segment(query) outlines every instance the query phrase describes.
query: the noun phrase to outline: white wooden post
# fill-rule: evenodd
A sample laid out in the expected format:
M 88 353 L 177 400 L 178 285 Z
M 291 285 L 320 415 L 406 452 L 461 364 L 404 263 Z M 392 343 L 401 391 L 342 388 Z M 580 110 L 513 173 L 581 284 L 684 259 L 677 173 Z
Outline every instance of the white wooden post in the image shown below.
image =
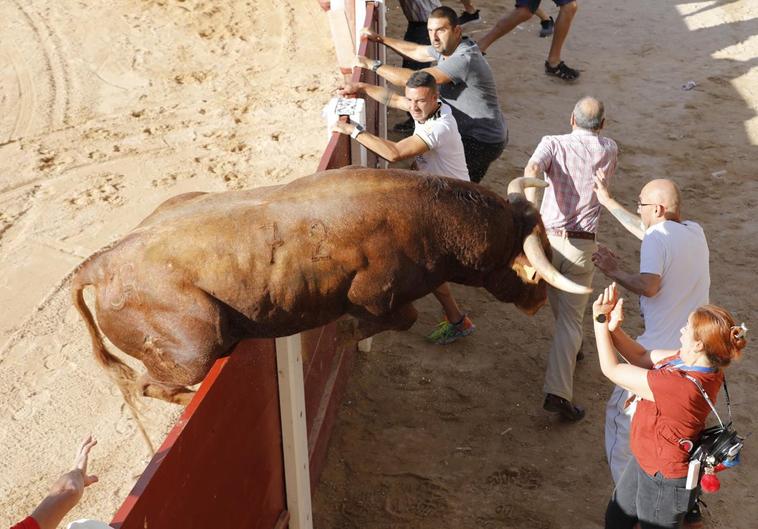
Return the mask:
M 378 21 L 378 33 L 384 36 L 386 33 L 386 8 L 384 0 L 376 0 L 375 4 L 376 14 Z M 384 107 L 380 115 L 378 134 L 383 138 L 387 138 L 387 107 Z M 379 46 L 380 60 L 386 64 L 387 54 L 386 46 Z M 388 166 L 388 162 L 380 157 L 377 159 L 379 168 L 386 169 Z M 388 82 L 381 77 L 380 82 L 381 86 L 386 87 Z M 367 347 L 370 351 L 370 340 Z
M 289 528 L 294 529 L 313 529 L 311 498 L 307 430 L 305 406 L 303 365 L 301 350 L 301 338 L 299 334 L 293 336 L 277 338 L 275 342 L 276 349 L 283 445 L 287 502 L 287 506 L 290 516 Z

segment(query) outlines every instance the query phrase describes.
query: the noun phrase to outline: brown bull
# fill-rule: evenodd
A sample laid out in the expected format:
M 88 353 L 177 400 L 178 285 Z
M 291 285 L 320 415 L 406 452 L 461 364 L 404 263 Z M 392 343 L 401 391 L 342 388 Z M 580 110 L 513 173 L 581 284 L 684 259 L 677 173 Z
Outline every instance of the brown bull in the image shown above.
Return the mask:
M 73 276 L 73 299 L 88 326 L 97 360 L 115 376 L 127 399 L 135 392 L 185 405 L 192 394 L 186 386 L 201 382 L 216 359 L 224 355 L 242 338 L 285 336 L 325 324 L 347 313 L 356 318 L 358 339 L 387 329 L 408 330 L 418 317 L 412 303 L 447 281 L 485 288 L 501 301 L 512 302 L 531 315 L 546 301 L 546 287 L 540 277 L 565 290 L 583 292 L 587 290 L 557 273 L 544 254 L 549 248 L 538 213 L 524 198 L 521 178 L 506 200 L 477 184 L 401 170 L 377 170 L 354 167 L 318 173 L 281 186 L 220 193 L 191 193 L 170 199 L 120 241 L 88 258 Z M 106 350 L 92 315 L 84 301 L 83 288 L 93 284 L 99 329 L 120 349 L 143 362 L 148 372 L 136 381 L 134 371 Z

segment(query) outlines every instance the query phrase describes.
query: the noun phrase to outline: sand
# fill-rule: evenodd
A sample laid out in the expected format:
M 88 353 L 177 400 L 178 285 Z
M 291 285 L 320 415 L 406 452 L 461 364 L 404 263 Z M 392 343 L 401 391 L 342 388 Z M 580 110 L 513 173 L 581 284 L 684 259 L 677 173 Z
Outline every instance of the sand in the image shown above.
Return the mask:
M 155 207 L 170 196 L 189 191 L 219 191 L 282 182 L 313 172 L 328 139 L 320 114 L 337 80 L 327 19 L 315 1 L 287 0 L 264 5 L 248 1 L 121 0 L 104 2 L 6 0 L 1 3 L 3 52 L 0 56 L 0 301 L 0 444 L 4 449 L 0 471 L 0 526 L 8 526 L 35 507 L 51 481 L 66 469 L 80 439 L 90 431 L 100 440 L 92 455 L 92 469 L 102 481 L 90 490 L 70 518 L 87 516 L 110 520 L 150 456 L 119 393 L 92 359 L 88 335 L 70 302 L 67 276 L 84 257 L 130 230 Z M 149 399 L 145 407 L 147 427 L 154 442 L 159 445 L 181 408 Z
M 150 457 L 118 392 L 94 362 L 85 330 L 69 301 L 67 276 L 84 257 L 127 232 L 164 199 L 189 190 L 218 191 L 282 182 L 313 171 L 327 140 L 319 113 L 337 78 L 326 18 L 314 0 L 255 1 L 127 0 L 99 3 L 6 0 L 1 3 L 3 52 L 0 56 L 0 332 L 0 527 L 25 516 L 41 498 L 51 480 L 66 469 L 78 440 L 91 431 L 101 440 L 93 453 L 91 469 L 101 477 L 68 519 L 86 516 L 109 520 Z M 566 425 L 541 410 L 543 373 L 553 320 L 547 309 L 530 319 L 481 291 L 460 287 L 454 291 L 479 328 L 474 336 L 445 348 L 427 345 L 422 337 L 436 322 L 439 310 L 432 299 L 420 300 L 421 317 L 412 331 L 378 336 L 371 354 L 359 354 L 314 504 L 316 527 L 351 528 L 599 528 L 611 486 L 602 448 L 603 408 L 611 386 L 600 374 L 590 338 L 576 375 L 576 400 L 589 408 L 584 422 Z M 572 86 L 544 76 L 541 68 L 550 40 L 537 38 L 538 24 L 530 22 L 495 44 L 488 53 L 511 129 L 511 144 L 483 182 L 502 193 L 509 179 L 519 174 L 541 135 L 565 132 L 573 102 L 588 92 L 606 100 L 609 134 L 622 147 L 616 197 L 631 206 L 641 185 L 652 176 L 672 176 L 684 190 L 685 215 L 703 224 L 711 246 L 712 298 L 750 323 L 757 307 L 751 285 L 757 260 L 755 209 L 758 199 L 754 165 L 758 152 L 758 5 L 750 0 L 678 4 L 670 1 L 612 2 L 583 0 L 563 57 L 584 72 Z M 748 528 L 756 520 L 754 446 L 749 441 L 741 467 L 722 475 L 722 491 L 708 499 L 711 527 Z M 758 418 L 750 397 L 758 379 L 758 361 L 751 344 L 742 363 L 728 374 L 737 429 L 750 432 Z M 603 216 L 600 240 L 619 252 L 630 269 L 637 265 L 639 244 L 607 215 Z M 179 414 L 178 407 L 146 399 L 146 423 L 151 437 L 158 443 Z M 478 1 L 484 21 L 466 28 L 474 38 L 503 11 L 502 2 Z M 395 0 L 388 0 L 390 33 L 401 34 L 405 25 Z M 629 296 L 628 330 L 640 331 L 640 320 L 634 296 Z M 607 283 L 599 273 L 594 286 Z M 694 90 L 681 90 L 692 79 Z
M 358 357 L 314 504 L 316 527 L 340 529 L 457 529 L 461 528 L 586 529 L 601 527 L 612 484 L 603 449 L 604 406 L 612 387 L 599 370 L 589 322 L 585 322 L 585 356 L 576 371 L 575 399 L 587 407 L 587 417 L 578 424 L 564 423 L 541 409 L 543 377 L 554 319 L 547 308 L 531 319 L 480 290 L 459 287 L 453 290 L 478 327 L 475 334 L 449 346 L 427 345 L 422 337 L 439 321 L 439 306 L 431 297 L 416 303 L 422 315 L 409 333 L 387 333 L 375 339 L 373 352 Z M 539 24 L 532 20 L 494 44 L 487 52 L 510 128 L 511 143 L 482 183 L 503 193 L 510 178 L 519 175 L 542 135 L 566 133 L 573 102 L 587 93 L 605 100 L 608 120 L 606 134 L 618 142 L 621 154 L 614 195 L 632 209 L 641 185 L 653 177 L 673 177 L 683 189 L 685 216 L 702 224 L 709 239 L 711 254 L 712 299 L 755 326 L 756 298 L 751 286 L 758 263 L 757 225 L 753 211 L 758 202 L 755 164 L 758 154 L 758 2 L 723 1 L 688 4 L 667 1 L 609 2 L 582 0 L 563 55 L 567 63 L 582 70 L 580 81 L 570 85 L 544 75 L 542 67 L 550 40 L 538 38 Z M 722 490 L 707 497 L 707 527 L 742 529 L 756 526 L 757 448 L 751 438 L 743 453 L 743 465 L 721 475 Z M 758 354 L 751 343 L 742 362 L 728 372 L 735 422 L 740 432 L 752 432 L 758 424 L 758 413 L 752 399 L 758 378 Z M 600 241 L 619 252 L 630 271 L 639 263 L 639 243 L 605 212 L 601 219 Z M 512 4 L 478 0 L 484 22 L 466 26 L 466 32 L 476 39 Z M 627 293 L 627 330 L 637 333 L 641 330 L 637 297 Z M 390 2 L 389 26 L 400 37 L 406 24 L 396 2 Z M 609 282 L 597 272 L 593 286 L 603 287 Z M 551 2 L 542 2 L 550 15 L 558 10 Z M 691 91 L 681 89 L 690 80 L 697 84 Z

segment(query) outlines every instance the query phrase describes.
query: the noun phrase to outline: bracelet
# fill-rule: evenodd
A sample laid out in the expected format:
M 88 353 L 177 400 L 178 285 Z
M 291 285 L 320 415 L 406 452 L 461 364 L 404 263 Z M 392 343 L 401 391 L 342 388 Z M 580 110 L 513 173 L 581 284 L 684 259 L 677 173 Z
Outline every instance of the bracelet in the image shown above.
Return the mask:
M 380 60 L 377 59 L 373 61 L 373 63 L 370 69 L 374 72 L 377 72 L 378 68 L 382 66 L 383 64 L 384 63 Z
M 358 135 L 365 131 L 365 128 L 359 123 L 354 123 L 354 128 L 350 135 L 352 139 L 356 139 Z

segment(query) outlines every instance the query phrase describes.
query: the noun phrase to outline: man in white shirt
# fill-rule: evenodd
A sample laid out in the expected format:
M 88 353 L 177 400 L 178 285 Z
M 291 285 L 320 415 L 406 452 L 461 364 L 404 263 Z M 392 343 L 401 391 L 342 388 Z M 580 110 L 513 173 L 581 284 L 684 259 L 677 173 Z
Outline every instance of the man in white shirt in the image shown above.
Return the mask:
M 664 179 L 654 180 L 645 185 L 640 193 L 637 205 L 639 216 L 630 213 L 609 195 L 605 174 L 599 171 L 595 178 L 595 189 L 599 202 L 620 221 L 626 229 L 642 240 L 639 273 L 626 272 L 619 267 L 615 254 L 607 248 L 599 247 L 593 258 L 596 267 L 613 280 L 640 296 L 640 303 L 645 330 L 636 340 L 647 349 L 678 349 L 680 345 L 680 330 L 686 325 L 689 314 L 699 306 L 708 303 L 710 282 L 708 245 L 702 228 L 695 222 L 681 219 L 681 194 L 675 183 Z M 627 405 L 630 396 L 627 391 L 617 386 L 610 397 L 606 410 L 606 451 L 614 482 L 618 480 L 629 458 L 629 424 L 635 408 Z
M 366 83 L 348 83 L 339 91 L 342 95 L 365 94 L 377 101 L 391 107 L 409 111 L 415 123 L 414 134 L 397 142 L 379 137 L 364 130 L 359 124 L 337 122 L 333 130 L 350 136 L 363 146 L 391 162 L 414 158 L 413 168 L 430 173 L 470 181 L 462 141 L 450 107 L 440 101 L 436 80 L 432 75 L 424 71 L 417 71 L 411 75 L 405 85 L 405 98 L 388 89 Z M 433 292 L 443 308 L 446 317 L 427 338 L 434 343 L 443 344 L 450 343 L 473 332 L 476 326 L 461 312 L 446 282 Z

